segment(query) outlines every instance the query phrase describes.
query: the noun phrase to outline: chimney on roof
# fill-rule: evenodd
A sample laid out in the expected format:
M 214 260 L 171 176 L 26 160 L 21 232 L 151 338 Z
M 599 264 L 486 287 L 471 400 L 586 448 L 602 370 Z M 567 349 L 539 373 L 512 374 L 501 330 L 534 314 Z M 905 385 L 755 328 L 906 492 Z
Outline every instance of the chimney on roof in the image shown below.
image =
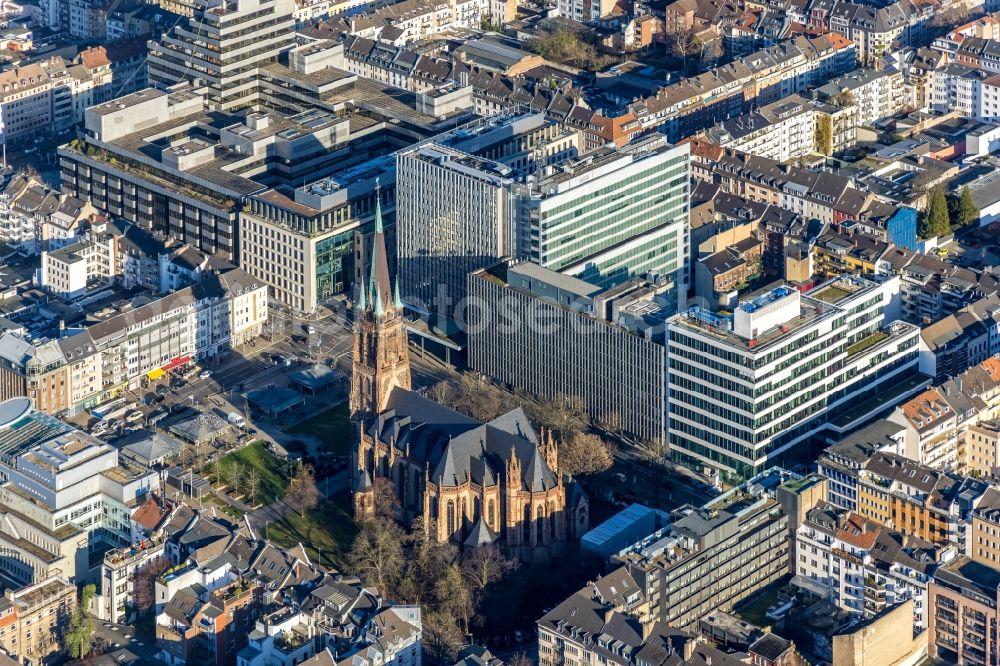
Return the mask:
M 696 640 L 692 637 L 685 640 L 682 647 L 683 651 L 683 659 L 685 663 L 691 661 L 693 657 Z
M 65 323 L 64 319 L 60 319 L 59 322 L 59 339 L 63 338 L 65 334 Z

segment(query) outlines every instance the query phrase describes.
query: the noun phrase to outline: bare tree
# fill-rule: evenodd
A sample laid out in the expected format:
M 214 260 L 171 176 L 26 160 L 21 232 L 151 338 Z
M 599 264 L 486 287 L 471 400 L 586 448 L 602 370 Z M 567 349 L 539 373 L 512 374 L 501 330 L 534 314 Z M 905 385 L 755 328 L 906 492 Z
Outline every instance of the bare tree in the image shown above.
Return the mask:
M 443 576 L 446 568 L 457 559 L 458 550 L 452 543 L 438 541 L 430 536 L 436 529 L 436 524 L 432 521 L 425 531 L 422 517 L 418 519 L 413 524 L 407 540 L 408 548 L 407 564 L 400 583 L 400 598 L 412 603 L 424 603 L 434 598 L 436 581 Z
M 468 551 L 462 561 L 462 571 L 472 588 L 478 604 L 484 596 L 487 588 L 491 585 L 501 580 L 506 574 L 514 569 L 517 563 L 504 555 L 500 548 L 495 544 L 491 544 Z
M 445 613 L 454 620 L 464 631 L 468 631 L 469 621 L 474 611 L 471 591 L 469 585 L 457 563 L 451 563 L 445 570 L 442 576 L 437 579 L 434 590 L 436 603 L 439 612 Z
M 622 429 L 622 421 L 621 414 L 616 411 L 612 410 L 603 412 L 595 419 L 595 426 L 614 436 L 620 436 Z
M 374 516 L 384 518 L 396 519 L 399 511 L 400 505 L 391 481 L 383 477 L 379 477 L 372 483 L 374 511 Z
M 315 481 L 312 467 L 308 465 L 299 465 L 289 484 L 285 497 L 285 501 L 298 511 L 300 516 L 304 518 L 306 511 L 313 509 L 317 506 L 320 498 L 320 493 Z
M 444 613 L 432 611 L 427 613 L 423 625 L 423 641 L 429 654 L 436 663 L 454 663 L 459 648 L 464 640 L 463 633 L 453 618 Z
M 522 651 L 515 654 L 506 661 L 507 666 L 533 666 L 534 662 L 525 652 Z
M 221 486 L 224 482 L 224 467 L 222 464 L 221 460 L 217 460 L 211 465 L 210 472 L 210 478 L 212 478 L 215 486 Z
M 260 488 L 262 480 L 260 474 L 256 468 L 252 466 L 247 469 L 243 480 L 246 498 L 251 506 L 257 504 L 257 498 Z
M 247 469 L 246 466 L 240 463 L 235 463 L 230 467 L 229 481 L 234 493 L 238 494 L 242 494 L 245 486 L 245 481 Z
M 582 431 L 587 425 L 589 421 L 583 400 L 576 396 L 569 396 L 560 394 L 550 398 L 543 398 L 528 406 L 532 418 L 536 424 L 549 429 L 561 437 L 568 437 Z
M 427 395 L 432 400 L 440 404 L 449 406 L 455 404 L 455 391 L 452 382 L 448 380 L 442 380 L 429 387 Z
M 606 443 L 598 436 L 588 433 L 579 432 L 571 436 L 561 439 L 559 446 L 559 466 L 561 471 L 574 475 L 588 475 L 607 470 L 613 463 L 612 455 Z
M 171 561 L 167 557 L 160 555 L 135 572 L 133 598 L 134 607 L 140 616 L 145 615 L 155 606 L 155 581 L 166 571 L 171 567 Z
M 348 556 L 353 571 L 365 582 L 374 585 L 382 596 L 392 596 L 392 587 L 398 579 L 403 569 L 404 559 L 402 546 L 404 535 L 400 527 L 392 520 L 375 518 L 366 521 L 354 541 Z

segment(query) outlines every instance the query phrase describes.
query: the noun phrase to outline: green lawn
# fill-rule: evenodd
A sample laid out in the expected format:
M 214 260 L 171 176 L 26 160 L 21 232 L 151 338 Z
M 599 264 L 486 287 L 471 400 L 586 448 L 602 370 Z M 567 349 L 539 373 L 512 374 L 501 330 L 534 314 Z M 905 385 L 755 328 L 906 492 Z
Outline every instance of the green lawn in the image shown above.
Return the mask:
M 288 484 L 288 462 L 280 460 L 268 452 L 263 441 L 256 441 L 250 445 L 227 455 L 215 464 L 221 464 L 223 471 L 223 479 L 231 485 L 232 476 L 235 469 L 251 467 L 255 468 L 260 476 L 260 484 L 256 499 L 257 503 L 268 504 L 282 496 Z M 206 477 L 214 483 L 215 478 L 212 472 L 213 465 L 206 470 Z
M 347 455 L 350 451 L 353 435 L 349 414 L 349 407 L 347 402 L 343 402 L 288 429 L 288 434 L 297 434 L 312 435 L 322 442 L 323 449 L 337 455 Z
M 889 337 L 889 334 L 883 331 L 876 331 L 875 333 L 859 341 L 848 347 L 847 351 L 847 355 L 850 356 L 861 352 Z
M 330 565 L 344 571 L 348 553 L 357 531 L 353 520 L 349 494 L 344 493 L 323 501 L 303 518 L 293 511 L 284 518 L 266 527 L 266 538 L 274 544 L 288 548 L 301 543 L 305 546 L 310 557 L 321 564 Z
M 218 497 L 212 497 L 205 503 L 215 505 L 220 511 L 233 518 L 239 520 L 244 514 L 244 512 L 228 504 Z
M 849 292 L 839 287 L 831 285 L 814 292 L 807 293 L 807 295 L 813 298 L 829 303 L 835 303 L 849 295 Z

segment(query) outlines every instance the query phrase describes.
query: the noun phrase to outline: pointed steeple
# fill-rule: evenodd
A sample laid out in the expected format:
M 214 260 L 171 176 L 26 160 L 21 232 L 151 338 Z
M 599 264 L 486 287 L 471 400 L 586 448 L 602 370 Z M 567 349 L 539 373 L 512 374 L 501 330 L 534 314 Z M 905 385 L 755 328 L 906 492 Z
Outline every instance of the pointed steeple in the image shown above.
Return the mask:
M 367 309 L 367 297 L 366 299 L 367 285 L 362 284 L 358 300 L 356 304 L 356 309 L 359 311 L 363 311 Z
M 380 198 L 380 186 L 377 180 L 375 191 L 376 200 L 375 205 L 375 228 L 373 236 L 371 263 L 368 290 L 369 288 L 369 297 L 377 314 L 384 314 L 388 308 L 393 305 L 393 298 L 388 267 L 388 258 L 385 241 L 384 227 L 382 218 Z
M 394 284 L 394 292 L 393 305 L 395 309 L 399 310 L 403 308 L 402 302 L 400 297 L 399 286 L 398 274 Z

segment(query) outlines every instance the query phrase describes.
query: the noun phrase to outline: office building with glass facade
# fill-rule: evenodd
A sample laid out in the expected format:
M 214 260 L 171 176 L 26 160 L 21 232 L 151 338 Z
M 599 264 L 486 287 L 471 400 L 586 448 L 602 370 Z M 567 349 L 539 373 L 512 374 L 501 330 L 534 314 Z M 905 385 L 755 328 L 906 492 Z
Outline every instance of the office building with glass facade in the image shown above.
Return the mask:
M 855 277 L 837 277 L 803 294 L 791 287 L 779 287 L 740 304 L 733 314 L 713 313 L 694 307 L 668 320 L 668 429 L 671 452 L 677 460 L 745 476 L 768 466 L 777 457 L 827 431 L 834 436 L 895 404 L 889 396 L 903 399 L 920 390 L 924 382 L 918 372 L 918 328 L 907 323 L 886 321 L 885 309 L 900 288 L 896 277 L 880 283 Z
M 527 204 L 520 209 L 529 216 L 528 233 L 523 245 L 530 260 L 547 268 L 580 278 L 603 288 L 612 287 L 636 276 L 648 276 L 668 281 L 672 299 L 682 308 L 689 282 L 686 266 L 689 250 L 689 145 L 672 146 L 658 136 L 640 141 L 623 149 L 606 149 L 552 168 L 551 173 L 528 185 L 520 194 Z
M 240 216 L 240 265 L 250 274 L 269 285 L 269 296 L 275 301 L 300 312 L 312 312 L 322 300 L 350 291 L 365 272 L 370 251 L 366 251 L 373 230 L 376 195 L 381 197 L 383 211 L 387 211 L 391 220 L 395 199 L 395 189 L 393 177 L 394 158 L 389 156 L 380 160 L 373 160 L 356 169 L 292 190 L 288 188 L 271 189 L 249 198 Z M 390 225 L 386 235 L 394 232 L 394 225 Z
M 399 267 L 403 299 L 418 309 L 450 315 L 466 295 L 466 276 L 506 256 L 521 259 L 608 288 L 638 276 L 667 281 L 675 310 L 682 306 L 689 281 L 686 268 L 689 249 L 689 146 L 673 146 L 659 135 L 622 147 L 604 147 L 581 156 L 572 152 L 555 160 L 545 159 L 545 150 L 521 160 L 491 159 L 436 142 L 399 153 L 397 162 Z M 441 293 L 447 295 L 447 306 L 441 307 Z

